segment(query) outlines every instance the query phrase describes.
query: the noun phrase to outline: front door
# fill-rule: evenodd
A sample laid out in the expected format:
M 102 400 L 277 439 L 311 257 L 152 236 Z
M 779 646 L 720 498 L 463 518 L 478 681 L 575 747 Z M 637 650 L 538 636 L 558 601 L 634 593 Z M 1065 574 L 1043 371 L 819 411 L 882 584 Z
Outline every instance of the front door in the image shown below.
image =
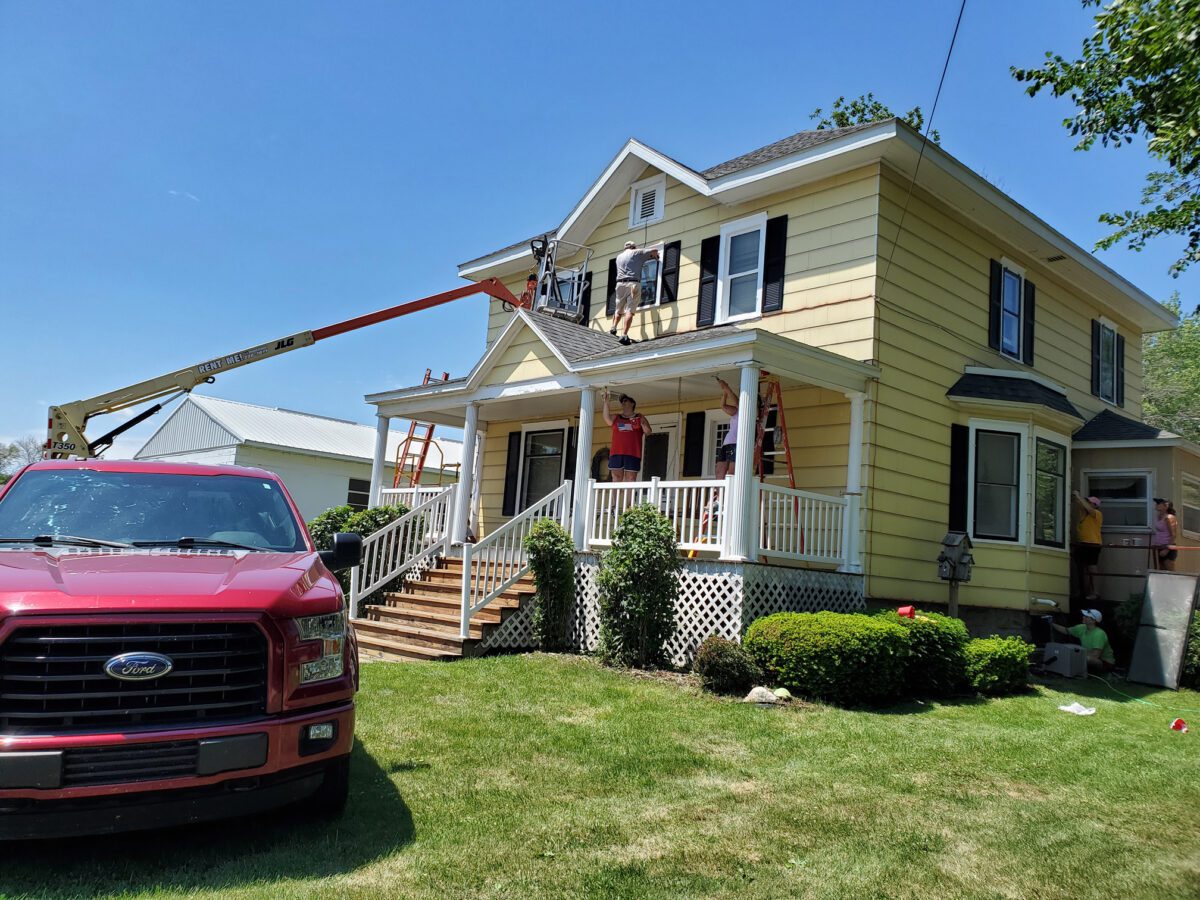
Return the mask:
M 679 416 L 672 414 L 647 416 L 653 432 L 643 438 L 643 449 L 642 468 L 639 476 L 640 480 L 649 480 L 655 477 L 665 480 L 675 480 L 678 476 L 678 456 Z
M 562 483 L 565 448 L 565 431 L 560 429 L 541 431 L 529 431 L 524 434 L 523 461 L 521 483 L 521 495 L 520 509 L 526 509 L 554 490 Z

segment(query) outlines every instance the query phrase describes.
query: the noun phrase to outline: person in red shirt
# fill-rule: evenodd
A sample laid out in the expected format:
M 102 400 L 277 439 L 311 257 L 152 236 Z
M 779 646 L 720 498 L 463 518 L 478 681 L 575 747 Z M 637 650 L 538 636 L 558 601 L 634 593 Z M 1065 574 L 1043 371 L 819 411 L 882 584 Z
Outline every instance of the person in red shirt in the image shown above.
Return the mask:
M 626 394 L 620 395 L 621 412 L 615 416 L 611 413 L 609 403 L 609 392 L 604 390 L 603 415 L 606 423 L 612 427 L 609 461 L 609 469 L 614 482 L 632 482 L 637 480 L 641 465 L 643 436 L 653 431 L 645 417 L 636 412 L 636 402 Z

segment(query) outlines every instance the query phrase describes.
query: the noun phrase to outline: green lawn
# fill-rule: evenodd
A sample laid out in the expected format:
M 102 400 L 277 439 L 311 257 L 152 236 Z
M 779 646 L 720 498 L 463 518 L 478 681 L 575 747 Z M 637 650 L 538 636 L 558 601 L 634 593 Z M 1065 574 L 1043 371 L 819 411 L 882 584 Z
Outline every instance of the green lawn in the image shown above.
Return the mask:
M 1001 700 L 905 706 L 883 712 L 852 712 L 813 706 L 761 709 L 702 695 L 692 685 L 607 671 L 588 659 L 534 655 L 434 664 L 370 664 L 364 673 L 351 803 L 341 823 L 261 819 L 158 834 L 0 847 L 0 892 L 10 896 L 494 896 L 717 897 L 1200 896 L 1200 726 L 1187 735 L 1167 730 L 1173 712 L 1120 698 L 1095 681 L 1039 687 L 1029 695 Z M 1122 687 L 1159 704 L 1200 709 L 1200 695 Z M 1076 699 L 1098 708 L 1095 717 L 1075 717 L 1055 708 Z M 1200 712 L 1178 713 L 1200 725 Z

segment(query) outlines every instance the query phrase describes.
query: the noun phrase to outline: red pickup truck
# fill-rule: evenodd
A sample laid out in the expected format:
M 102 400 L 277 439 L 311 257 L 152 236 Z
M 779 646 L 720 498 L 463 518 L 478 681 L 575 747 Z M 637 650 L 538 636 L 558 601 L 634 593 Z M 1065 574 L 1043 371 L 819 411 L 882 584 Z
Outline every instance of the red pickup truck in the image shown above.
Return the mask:
M 334 570 L 358 564 L 362 543 L 356 535 L 337 535 L 332 550 L 316 552 L 293 502 L 278 477 L 266 471 L 236 467 L 93 460 L 41 462 L 25 468 L 0 489 L 0 840 L 99 833 L 176 825 L 259 812 L 296 802 L 318 813 L 338 813 L 346 801 L 358 674 L 356 645 Z

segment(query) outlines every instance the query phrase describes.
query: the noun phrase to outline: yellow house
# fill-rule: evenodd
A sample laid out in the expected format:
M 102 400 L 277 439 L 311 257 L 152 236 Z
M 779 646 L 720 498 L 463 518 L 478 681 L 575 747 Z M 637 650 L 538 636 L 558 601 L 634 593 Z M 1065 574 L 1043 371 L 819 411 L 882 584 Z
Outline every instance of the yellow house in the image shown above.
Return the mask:
M 964 532 L 973 541 L 974 570 L 958 592 L 964 618 L 977 629 L 1020 630 L 1033 601 L 1047 598 L 1069 609 L 1071 489 L 1103 495 L 1134 455 L 1082 469 L 1081 450 L 1071 436 L 1101 413 L 1140 425 L 1142 334 L 1175 327 L 1172 313 L 944 151 L 895 119 L 845 128 L 803 132 L 705 170 L 693 169 L 633 139 L 626 144 L 555 230 L 461 264 L 465 279 L 498 278 L 520 295 L 531 272 L 540 278 L 530 308 L 491 306 L 485 351 L 467 376 L 445 383 L 383 391 L 366 397 L 378 410 L 381 448 L 393 417 L 464 427 L 464 472 L 456 495 L 445 499 L 444 554 L 463 554 L 461 639 L 474 641 L 469 621 L 520 578 L 519 535 L 537 518 L 552 514 L 571 526 L 579 554 L 580 604 L 591 602 L 595 552 L 608 545 L 617 515 L 631 503 L 654 502 L 674 521 L 685 561 L 687 633 L 672 651 L 681 660 L 711 630 L 736 636 L 753 615 L 780 608 L 854 608 L 868 602 L 945 604 L 948 584 L 938 578 L 937 558 L 947 532 Z M 650 424 L 638 481 L 612 483 L 604 463 L 611 434 L 600 412 L 603 390 L 631 395 Z M 616 259 L 628 240 L 660 253 L 641 270 L 641 299 L 626 346 L 612 334 Z M 762 416 L 739 416 L 734 430 L 715 375 L 734 387 L 740 409 L 762 409 Z M 480 646 L 520 643 L 522 626 L 494 623 Z M 733 474 L 718 479 L 717 451 L 728 442 L 737 449 Z M 577 625 L 583 646 L 593 625 Z

